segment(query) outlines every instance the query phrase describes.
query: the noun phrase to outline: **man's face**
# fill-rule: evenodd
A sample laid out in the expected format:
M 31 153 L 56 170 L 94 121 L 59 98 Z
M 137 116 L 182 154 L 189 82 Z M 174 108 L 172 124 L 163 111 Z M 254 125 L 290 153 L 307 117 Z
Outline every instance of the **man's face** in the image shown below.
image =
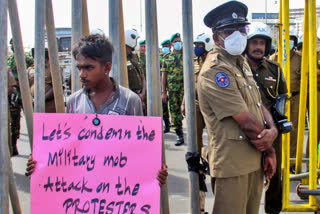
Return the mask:
M 140 55 L 145 55 L 145 44 L 140 44 L 139 51 Z
M 177 42 L 181 42 L 181 38 L 180 37 L 176 37 L 172 40 L 172 44 Z
M 252 57 L 256 59 L 262 59 L 260 58 L 264 57 L 266 46 L 266 42 L 264 38 L 263 38 L 256 37 L 249 40 L 248 41 L 247 46 L 248 54 Z
M 106 76 L 107 75 L 109 74 L 111 67 L 111 63 L 107 62 L 105 65 L 101 65 L 100 62 L 89 58 L 87 58 L 79 54 L 76 58 L 76 66 L 78 70 L 78 74 L 81 82 L 84 88 L 95 88 L 98 84 L 102 82 Z
M 198 43 L 198 42 L 194 44 L 196 48 L 197 47 L 200 48 L 204 48 L 204 44 L 202 43 Z
M 239 25 L 238 24 L 234 25 L 229 25 L 220 29 L 218 29 L 216 33 L 213 34 L 213 38 L 215 42 L 215 44 L 223 48 L 225 48 L 224 43 L 224 39 L 225 39 L 236 31 L 238 31 L 243 35 L 247 35 L 248 31 L 248 26 L 243 24 Z

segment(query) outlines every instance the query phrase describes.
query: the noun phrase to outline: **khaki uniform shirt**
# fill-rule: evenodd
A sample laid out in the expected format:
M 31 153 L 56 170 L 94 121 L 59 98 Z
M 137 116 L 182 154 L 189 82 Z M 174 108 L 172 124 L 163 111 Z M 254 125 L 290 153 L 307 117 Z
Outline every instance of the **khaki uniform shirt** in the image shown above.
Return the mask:
M 198 92 L 201 111 L 205 120 L 208 133 L 208 158 L 211 177 L 233 177 L 250 173 L 261 169 L 261 152 L 257 151 L 232 117 L 234 115 L 249 111 L 260 122 L 263 127 L 264 119 L 261 107 L 261 100 L 259 91 L 249 66 L 243 56 L 233 56 L 229 54 L 224 50 L 216 46 L 213 51 L 209 53 L 201 70 L 198 80 Z
M 195 93 L 196 101 L 198 101 L 198 94 L 197 89 L 198 77 L 201 69 L 204 62 L 203 58 L 201 57 L 195 57 L 194 60 L 194 75 L 195 89 Z
M 141 77 L 142 71 L 141 65 L 140 64 L 139 59 L 137 55 L 132 53 L 127 56 L 127 66 L 128 76 L 129 88 L 136 93 L 141 93 L 142 88 L 143 84 Z
M 257 83 L 259 87 L 261 96 L 262 102 L 266 108 L 270 111 L 275 99 L 279 94 L 283 94 L 287 93 L 287 90 L 285 81 L 284 76 L 278 63 L 274 62 L 270 60 L 266 59 L 258 66 L 257 70 L 252 70 L 252 72 Z
M 300 90 L 301 71 L 301 53 L 295 50 L 291 53 L 290 60 L 290 92 L 292 93 L 299 92 Z M 275 61 L 277 61 L 277 54 L 272 54 L 274 55 L 270 56 L 270 60 Z

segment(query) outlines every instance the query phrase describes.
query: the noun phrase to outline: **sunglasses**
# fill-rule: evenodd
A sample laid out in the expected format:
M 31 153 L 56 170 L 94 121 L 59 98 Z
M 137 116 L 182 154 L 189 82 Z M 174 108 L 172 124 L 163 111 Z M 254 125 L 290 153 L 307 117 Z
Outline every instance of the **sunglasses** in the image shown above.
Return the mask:
M 248 25 L 243 25 L 241 26 L 224 27 L 224 28 L 218 30 L 218 32 L 223 33 L 226 37 L 232 34 L 233 32 L 238 31 L 243 34 L 246 35 L 247 35 L 249 30 Z

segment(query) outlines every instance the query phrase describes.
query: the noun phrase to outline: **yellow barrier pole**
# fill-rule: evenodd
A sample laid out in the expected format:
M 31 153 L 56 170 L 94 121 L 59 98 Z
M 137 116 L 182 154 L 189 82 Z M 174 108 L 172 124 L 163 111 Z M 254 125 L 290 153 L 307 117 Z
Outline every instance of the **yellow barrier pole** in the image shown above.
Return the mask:
M 290 78 L 290 61 L 289 38 L 289 0 L 282 0 L 281 10 L 282 14 L 282 44 L 283 49 L 281 55 L 282 53 L 282 65 L 285 77 L 288 82 L 289 82 Z M 290 134 L 288 133 L 283 135 L 284 142 L 283 140 L 282 145 L 282 153 L 283 179 L 283 183 L 282 200 L 283 208 L 287 207 L 289 204 L 289 164 Z M 286 111 L 285 113 L 289 120 L 290 120 L 290 101 L 286 101 Z M 287 84 L 288 92 L 288 96 L 290 93 L 290 83 Z
M 309 30 L 308 26 L 309 20 L 308 15 L 309 1 L 305 0 L 304 16 L 303 31 L 303 45 L 302 50 L 301 73 L 300 90 L 299 107 L 298 125 L 297 136 L 297 145 L 295 169 L 296 173 L 297 174 L 301 173 L 302 165 L 303 148 L 304 134 L 305 121 L 306 109 L 307 94 L 308 74 L 308 51 L 309 47 L 308 40 L 308 30 Z
M 282 61 L 282 51 L 283 49 L 282 38 L 283 40 L 282 35 L 283 22 L 282 19 L 282 5 L 283 0 L 280 0 L 279 7 L 279 21 L 278 32 L 279 36 L 278 45 L 278 54 L 277 61 L 283 70 Z
M 316 159 L 317 125 L 317 77 L 316 62 L 316 25 L 315 4 L 315 0 L 309 0 L 308 16 L 309 22 L 309 64 L 309 81 L 310 85 L 309 90 L 309 107 L 310 105 L 309 112 L 310 123 L 309 134 L 309 144 L 310 142 L 309 151 L 309 169 L 310 173 L 309 178 L 309 189 L 317 190 L 317 180 L 316 163 Z M 316 196 L 309 196 L 309 205 L 316 205 Z

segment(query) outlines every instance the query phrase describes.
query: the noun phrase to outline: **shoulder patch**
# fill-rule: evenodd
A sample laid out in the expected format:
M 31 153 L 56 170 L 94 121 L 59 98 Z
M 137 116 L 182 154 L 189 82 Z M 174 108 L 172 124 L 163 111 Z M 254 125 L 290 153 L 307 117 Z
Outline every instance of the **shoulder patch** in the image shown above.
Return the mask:
M 218 86 L 222 88 L 225 88 L 229 86 L 230 82 L 230 81 L 227 75 L 223 72 L 218 72 L 215 76 L 215 80 Z

